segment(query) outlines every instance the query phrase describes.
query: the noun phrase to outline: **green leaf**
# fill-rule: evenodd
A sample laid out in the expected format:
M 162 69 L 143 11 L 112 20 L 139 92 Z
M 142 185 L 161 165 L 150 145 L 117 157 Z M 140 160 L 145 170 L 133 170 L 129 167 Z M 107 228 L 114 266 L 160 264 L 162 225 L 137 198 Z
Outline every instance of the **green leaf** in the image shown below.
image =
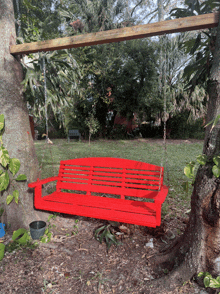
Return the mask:
M 191 179 L 195 177 L 194 176 L 195 164 L 191 162 L 192 163 L 187 164 L 187 165 L 184 169 L 184 173 L 187 177 Z
M 218 166 L 214 165 L 212 169 L 213 174 L 216 178 L 220 177 L 220 168 Z
M 189 192 L 189 183 L 190 182 L 187 181 L 183 182 L 182 186 L 184 191 L 187 193 Z
M 204 154 L 202 155 L 197 156 L 197 162 L 201 165 L 205 165 L 207 161 L 207 156 Z
M 19 229 L 13 232 L 12 239 L 14 241 L 18 241 L 18 242 L 23 244 L 26 239 L 26 242 L 28 238 L 28 234 L 26 229 L 22 228 Z
M 14 180 L 19 181 L 23 181 L 27 180 L 27 176 L 23 174 L 20 175 Z
M 52 234 L 51 232 L 47 234 L 48 240 L 48 242 L 51 240 Z
M 48 223 L 53 217 L 53 215 L 49 215 L 48 218 Z
M 6 190 L 9 184 L 9 176 L 7 172 L 7 171 L 3 173 L 0 175 L 0 191 L 2 191 Z
M 217 124 L 220 118 L 220 115 L 217 115 L 214 120 L 213 124 L 210 131 L 212 131 L 212 130 Z
M 18 205 L 19 196 L 19 192 L 20 191 L 16 190 L 14 191 L 13 192 L 13 196 L 15 200 L 15 201 Z
M 47 238 L 46 237 L 42 237 L 41 240 L 42 243 L 46 243 L 47 242 Z
M 4 128 L 4 116 L 2 113 L 0 116 L 0 130 L 1 132 Z
M 106 225 L 102 226 L 95 231 L 95 239 L 99 241 L 101 244 L 100 240 L 100 236 L 99 235 L 102 230 L 104 230 L 105 226 Z
M 216 165 L 217 166 L 220 168 L 220 156 L 215 156 L 214 158 L 213 156 L 213 161 Z
M 203 277 L 204 276 L 204 272 L 200 272 L 198 275 L 198 277 Z
M 6 167 L 9 163 L 9 159 L 10 159 L 7 149 L 3 147 L 3 144 L 0 148 L 0 164 L 4 167 Z
M 6 199 L 7 206 L 8 205 L 12 202 L 12 201 L 14 197 L 12 195 L 8 195 Z
M 0 243 L 0 261 L 3 259 L 5 250 L 5 245 L 2 243 Z
M 205 276 L 209 276 L 207 277 L 212 278 L 212 276 L 209 272 L 205 272 L 204 275 Z
M 209 287 L 210 283 L 210 277 L 206 276 L 203 281 L 205 286 L 205 287 Z
M 115 236 L 111 233 L 109 232 L 107 236 L 108 236 L 108 237 L 113 243 L 117 245 L 117 240 Z
M 100 236 L 99 238 L 99 242 L 102 243 L 103 239 L 105 236 L 106 232 L 104 230 L 103 232 Z
M 212 278 L 211 280 L 210 278 L 210 282 L 209 287 L 212 288 L 220 288 L 220 284 L 219 281 L 215 280 L 217 279 Z
M 19 171 L 20 167 L 20 160 L 16 158 L 11 158 L 9 162 L 9 168 L 10 172 L 14 175 L 13 176 Z

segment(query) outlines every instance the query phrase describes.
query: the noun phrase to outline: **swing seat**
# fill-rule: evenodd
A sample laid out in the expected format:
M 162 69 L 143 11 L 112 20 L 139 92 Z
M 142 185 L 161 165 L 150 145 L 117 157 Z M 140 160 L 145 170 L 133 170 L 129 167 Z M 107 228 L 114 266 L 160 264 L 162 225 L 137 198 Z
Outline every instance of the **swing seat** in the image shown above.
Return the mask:
M 36 209 L 101 219 L 152 227 L 160 226 L 161 222 L 161 206 L 165 199 L 168 193 L 168 187 L 163 184 L 163 175 L 164 171 L 163 167 L 137 161 L 125 159 L 105 157 L 94 157 L 90 158 L 82 158 L 63 161 L 60 162 L 60 167 L 58 176 L 36 181 L 27 185 L 35 190 L 34 204 Z M 42 197 L 42 187 L 45 183 L 56 181 L 56 191 L 46 196 Z

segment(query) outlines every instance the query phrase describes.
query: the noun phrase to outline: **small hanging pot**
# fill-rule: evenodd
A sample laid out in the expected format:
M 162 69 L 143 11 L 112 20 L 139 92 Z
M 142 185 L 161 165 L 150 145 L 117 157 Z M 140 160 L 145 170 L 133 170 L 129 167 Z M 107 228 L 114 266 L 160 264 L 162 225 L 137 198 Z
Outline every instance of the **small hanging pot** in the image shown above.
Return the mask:
M 30 232 L 32 239 L 35 240 L 40 239 L 44 234 L 46 226 L 46 222 L 42 221 L 33 221 L 33 222 L 29 224 Z

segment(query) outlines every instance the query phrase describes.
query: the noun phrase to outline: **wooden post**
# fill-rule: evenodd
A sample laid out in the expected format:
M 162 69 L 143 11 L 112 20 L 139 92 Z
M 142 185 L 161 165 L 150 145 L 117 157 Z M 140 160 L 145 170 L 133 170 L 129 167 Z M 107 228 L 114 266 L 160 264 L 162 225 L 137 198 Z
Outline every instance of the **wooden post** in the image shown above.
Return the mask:
M 217 27 L 219 17 L 219 13 L 210 13 L 201 15 L 182 18 L 149 24 L 141 25 L 136 26 L 93 33 L 55 39 L 30 43 L 21 44 L 17 45 L 12 45 L 10 48 L 10 53 L 14 55 L 28 54 L 43 51 L 52 51 L 56 50 L 74 48 L 95 45 L 116 42 L 128 40 L 148 37 L 172 33 L 204 29 L 207 28 Z

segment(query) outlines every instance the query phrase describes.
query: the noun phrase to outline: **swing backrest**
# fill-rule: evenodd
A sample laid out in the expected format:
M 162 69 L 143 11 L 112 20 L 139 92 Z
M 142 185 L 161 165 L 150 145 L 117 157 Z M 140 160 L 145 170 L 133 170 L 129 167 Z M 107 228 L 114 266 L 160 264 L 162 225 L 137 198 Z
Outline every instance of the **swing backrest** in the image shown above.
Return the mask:
M 71 190 L 71 193 L 75 192 L 76 193 L 84 191 L 85 194 L 90 195 L 94 195 L 93 193 L 110 194 L 118 195 L 119 198 L 124 199 L 128 197 L 136 197 L 149 198 L 153 199 L 157 194 L 163 182 L 163 168 L 152 164 L 127 159 L 104 157 L 93 157 L 91 158 L 84 158 L 61 161 L 57 184 L 57 191 L 67 190 Z

